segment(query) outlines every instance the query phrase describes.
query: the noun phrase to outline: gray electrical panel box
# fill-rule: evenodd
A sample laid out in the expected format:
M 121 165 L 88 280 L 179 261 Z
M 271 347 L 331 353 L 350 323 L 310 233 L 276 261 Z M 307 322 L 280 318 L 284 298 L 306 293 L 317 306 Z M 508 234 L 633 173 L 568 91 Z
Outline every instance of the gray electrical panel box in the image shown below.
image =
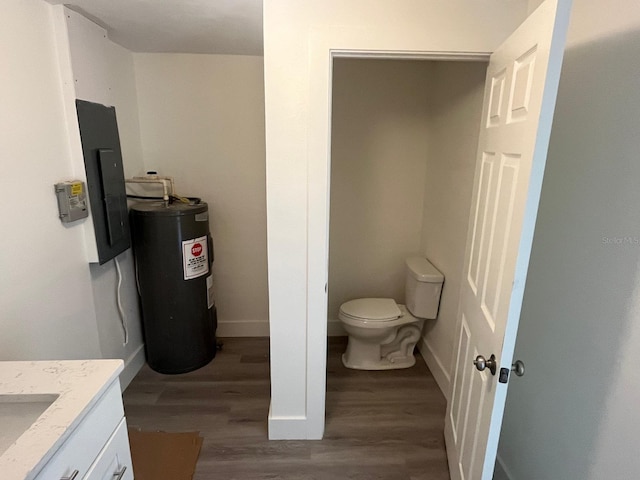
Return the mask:
M 66 181 L 54 185 L 59 211 L 59 218 L 64 223 L 68 223 L 73 222 L 88 216 L 87 202 L 85 184 L 81 181 Z
M 103 264 L 129 248 L 130 244 L 128 213 L 122 157 L 115 108 L 81 100 L 76 100 L 76 105 L 86 173 L 88 194 L 92 215 L 97 245 L 99 263 Z

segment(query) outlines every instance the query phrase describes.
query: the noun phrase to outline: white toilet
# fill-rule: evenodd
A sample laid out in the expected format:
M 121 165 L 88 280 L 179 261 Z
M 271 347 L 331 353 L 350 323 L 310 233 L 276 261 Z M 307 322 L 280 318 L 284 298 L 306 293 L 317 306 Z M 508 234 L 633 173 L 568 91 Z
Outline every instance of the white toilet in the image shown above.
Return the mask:
M 406 281 L 405 286 L 406 306 L 397 304 L 394 299 L 382 298 L 365 298 L 348 301 L 340 306 L 339 318 L 349 337 L 346 351 L 342 357 L 343 364 L 348 368 L 366 370 L 381 370 L 407 368 L 415 364 L 413 353 L 416 344 L 420 337 L 424 319 L 435 319 L 437 315 L 444 277 L 425 257 L 411 257 L 406 260 Z

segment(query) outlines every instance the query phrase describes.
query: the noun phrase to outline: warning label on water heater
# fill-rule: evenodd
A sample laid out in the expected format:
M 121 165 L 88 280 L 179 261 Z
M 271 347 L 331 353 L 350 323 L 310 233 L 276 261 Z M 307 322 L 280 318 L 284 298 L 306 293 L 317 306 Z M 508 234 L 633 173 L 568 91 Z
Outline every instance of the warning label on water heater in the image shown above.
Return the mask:
M 209 269 L 207 242 L 207 236 L 203 236 L 193 239 L 187 240 L 182 242 L 183 258 L 183 264 L 184 278 L 185 280 L 197 278 L 208 273 Z

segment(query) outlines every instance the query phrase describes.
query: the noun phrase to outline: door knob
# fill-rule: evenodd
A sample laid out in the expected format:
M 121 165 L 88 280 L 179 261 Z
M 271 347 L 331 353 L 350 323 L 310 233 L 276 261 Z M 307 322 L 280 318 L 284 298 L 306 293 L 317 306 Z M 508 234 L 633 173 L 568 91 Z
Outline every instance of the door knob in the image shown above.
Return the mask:
M 524 363 L 520 360 L 516 360 L 512 365 L 511 369 L 515 374 L 516 375 L 520 377 L 524 375 L 525 371 L 525 367 Z
M 474 364 L 479 371 L 483 371 L 488 367 L 492 375 L 496 375 L 497 365 L 496 357 L 493 353 L 487 361 L 483 355 L 478 355 L 474 361 Z

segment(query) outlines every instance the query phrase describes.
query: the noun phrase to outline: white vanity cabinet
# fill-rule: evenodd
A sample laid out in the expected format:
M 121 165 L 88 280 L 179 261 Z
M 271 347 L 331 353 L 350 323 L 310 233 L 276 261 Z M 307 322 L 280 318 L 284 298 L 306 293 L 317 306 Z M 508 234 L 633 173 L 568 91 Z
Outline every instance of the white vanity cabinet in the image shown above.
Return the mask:
M 130 480 L 134 478 L 119 381 L 116 379 L 81 421 L 78 426 L 36 477 L 36 480 Z
M 128 439 L 127 428 L 125 419 L 123 419 L 112 436 L 110 438 L 98 457 L 90 468 L 87 474 L 84 478 L 90 480 L 130 480 L 134 478 Z
M 7 425 L 23 425 L 24 430 L 14 431 L 11 439 L 0 445 L 0 480 L 130 480 L 134 478 L 126 423 L 120 386 L 118 377 L 123 368 L 122 360 L 73 360 L 62 361 L 0 362 L 0 399 L 5 402 L 3 413 Z M 44 412 L 31 415 L 25 419 L 23 412 L 32 410 L 44 407 Z M 18 403 L 34 401 L 34 408 L 21 407 Z M 43 407 L 42 402 L 50 402 Z

